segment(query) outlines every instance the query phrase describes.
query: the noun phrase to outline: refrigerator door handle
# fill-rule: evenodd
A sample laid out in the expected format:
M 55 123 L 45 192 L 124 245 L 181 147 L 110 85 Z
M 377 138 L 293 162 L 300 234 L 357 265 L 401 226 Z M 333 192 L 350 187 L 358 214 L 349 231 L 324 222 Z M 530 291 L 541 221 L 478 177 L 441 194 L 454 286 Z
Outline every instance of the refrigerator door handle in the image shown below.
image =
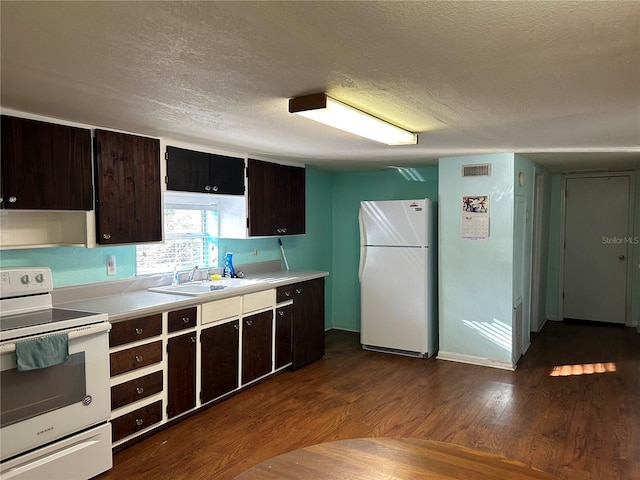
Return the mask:
M 358 217 L 360 236 L 360 245 L 366 245 L 368 244 L 366 240 L 366 232 L 364 224 L 362 212 L 362 208 L 360 208 L 358 212 Z
M 366 241 L 366 232 L 364 226 L 362 212 L 362 208 L 360 208 L 358 212 L 358 217 L 360 236 L 360 260 L 358 274 L 359 282 L 362 283 L 362 274 L 364 266 L 366 252 L 366 248 L 363 246 L 367 244 Z

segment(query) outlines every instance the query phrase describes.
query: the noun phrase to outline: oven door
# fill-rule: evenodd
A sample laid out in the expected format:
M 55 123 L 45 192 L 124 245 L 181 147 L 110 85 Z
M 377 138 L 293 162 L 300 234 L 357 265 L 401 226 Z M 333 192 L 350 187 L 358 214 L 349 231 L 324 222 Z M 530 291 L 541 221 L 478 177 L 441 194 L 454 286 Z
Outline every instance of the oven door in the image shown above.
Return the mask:
M 2 461 L 103 422 L 107 421 L 110 415 L 110 404 L 108 339 L 109 323 L 105 322 L 89 326 L 55 332 L 69 334 L 69 359 L 62 364 L 29 371 L 17 371 L 14 342 L 5 342 L 0 345 L 0 425 L 0 449 Z

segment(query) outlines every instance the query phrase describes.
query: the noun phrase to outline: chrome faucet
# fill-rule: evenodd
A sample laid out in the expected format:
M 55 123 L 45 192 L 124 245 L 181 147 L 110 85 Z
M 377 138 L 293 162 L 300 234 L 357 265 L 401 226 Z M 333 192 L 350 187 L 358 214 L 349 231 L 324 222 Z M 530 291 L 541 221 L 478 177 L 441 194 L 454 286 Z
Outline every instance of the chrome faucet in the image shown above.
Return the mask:
M 192 270 L 191 270 L 189 274 L 188 279 L 189 282 L 193 282 L 194 280 L 195 274 L 198 268 L 197 266 L 194 266 Z

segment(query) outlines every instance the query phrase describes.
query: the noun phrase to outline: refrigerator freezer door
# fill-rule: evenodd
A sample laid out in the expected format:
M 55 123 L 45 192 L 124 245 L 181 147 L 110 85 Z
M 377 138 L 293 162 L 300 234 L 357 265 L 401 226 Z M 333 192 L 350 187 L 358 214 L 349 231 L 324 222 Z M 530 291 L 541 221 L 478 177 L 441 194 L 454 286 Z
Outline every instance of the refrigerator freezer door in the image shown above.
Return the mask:
M 427 264 L 427 248 L 377 247 L 365 247 L 366 253 L 362 269 L 361 294 L 361 344 L 370 346 L 401 350 L 423 354 L 427 353 L 427 328 L 428 320 L 426 273 L 431 266 Z
M 427 217 L 428 219 L 430 205 L 428 200 L 422 199 L 418 200 L 368 201 L 361 202 L 361 245 L 424 246 L 428 244 Z

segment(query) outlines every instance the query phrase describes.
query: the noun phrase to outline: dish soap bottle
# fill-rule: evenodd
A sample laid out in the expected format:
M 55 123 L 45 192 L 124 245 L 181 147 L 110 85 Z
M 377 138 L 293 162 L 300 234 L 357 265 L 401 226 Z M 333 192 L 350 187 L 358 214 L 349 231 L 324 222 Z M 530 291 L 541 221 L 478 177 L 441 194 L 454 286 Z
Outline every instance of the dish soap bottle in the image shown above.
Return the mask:
M 225 259 L 224 276 L 226 277 L 233 278 L 236 276 L 232 261 L 232 259 L 233 253 L 229 252 L 228 251 L 225 255 Z

